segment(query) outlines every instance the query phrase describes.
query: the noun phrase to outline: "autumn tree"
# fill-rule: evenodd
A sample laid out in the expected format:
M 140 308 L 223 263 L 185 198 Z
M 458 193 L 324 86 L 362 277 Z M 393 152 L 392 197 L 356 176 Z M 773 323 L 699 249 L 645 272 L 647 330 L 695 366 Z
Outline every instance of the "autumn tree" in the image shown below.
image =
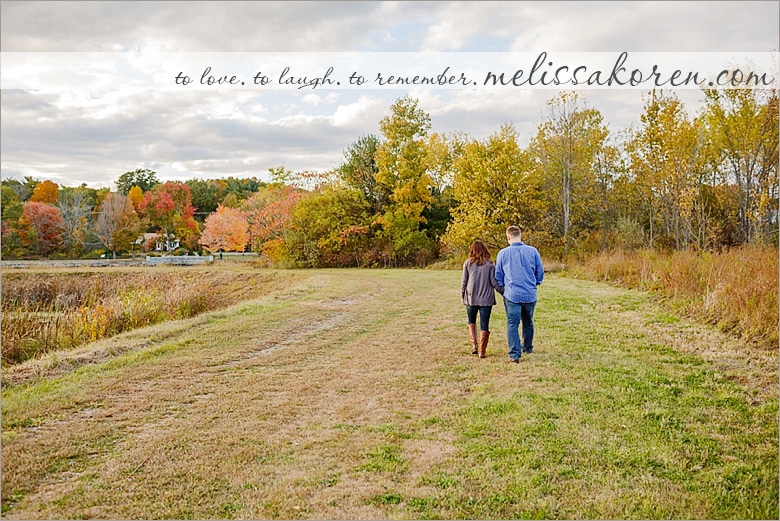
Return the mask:
M 234 193 L 228 193 L 221 202 L 222 206 L 233 208 L 239 208 L 242 206 L 242 202 L 238 200 L 238 196 Z
M 93 207 L 96 211 L 100 207 L 105 199 L 111 191 L 109 187 L 104 187 L 99 189 L 95 193 L 95 202 Z
M 2 184 L 2 199 L 1 203 L 2 211 L 2 220 L 5 221 L 14 222 L 18 221 L 23 209 L 23 205 L 16 191 L 9 186 Z
M 377 172 L 375 178 L 380 188 L 390 192 L 390 201 L 381 217 L 383 236 L 389 240 L 392 247 L 393 261 L 407 262 L 417 253 L 423 253 L 431 247 L 432 241 L 421 225 L 428 222 L 423 213 L 432 206 L 434 200 L 431 194 L 433 183 L 428 171 L 430 165 L 427 153 L 427 138 L 430 127 L 430 116 L 418 107 L 418 100 L 404 96 L 390 106 L 391 113 L 380 121 L 380 129 L 385 139 L 377 148 L 376 157 Z
M 454 171 L 453 190 L 457 204 L 452 211 L 453 216 L 443 240 L 452 250 L 464 252 L 475 239 L 481 239 L 491 248 L 498 249 L 506 245 L 505 233 L 506 227 L 511 224 L 533 230 L 539 221 L 542 203 L 539 198 L 539 181 L 531 169 L 530 161 L 518 145 L 516 130 L 510 125 L 504 125 L 499 131 L 482 141 L 472 140 L 464 144 L 461 153 L 453 165 Z
M 49 180 L 45 180 L 37 184 L 29 200 L 35 202 L 41 202 L 52 205 L 56 204 L 59 192 L 59 186 L 55 183 Z
M 95 225 L 96 233 L 107 249 L 111 252 L 115 260 L 117 250 L 133 249 L 133 255 L 135 241 L 140 237 L 142 230 L 141 223 L 129 198 L 119 193 L 111 192 L 105 198 L 99 209 L 98 217 Z
M 2 201 L 0 205 L 2 209 L 2 238 L 0 242 L 3 257 L 13 256 L 21 250 L 22 246 L 18 233 L 18 222 L 23 210 L 24 205 L 20 200 L 16 191 L 9 186 L 4 181 L 2 187 Z
M 269 173 L 271 181 L 271 185 L 274 185 L 278 187 L 286 185 L 291 185 L 292 181 L 295 176 L 295 172 L 287 168 L 283 165 L 277 167 L 273 167 L 269 168 Z
M 63 242 L 64 249 L 72 255 L 77 256 L 83 252 L 84 245 L 88 243 L 90 234 L 90 219 L 92 208 L 89 192 L 82 188 L 77 189 L 61 190 L 57 202 L 57 206 L 60 210 L 64 225 Z
M 28 201 L 24 206 L 19 222 L 19 236 L 24 245 L 30 247 L 42 257 L 46 258 L 52 252 L 58 249 L 61 245 L 64 226 L 60 211 L 57 207 L 42 202 Z
M 336 168 L 336 174 L 347 186 L 360 192 L 368 203 L 375 214 L 380 215 L 390 200 L 391 190 L 386 186 L 378 183 L 376 177 L 378 170 L 376 160 L 376 156 L 380 141 L 375 135 L 370 134 L 361 137 L 349 145 L 344 152 L 344 158 L 341 164 Z
M 2 179 L 2 186 L 7 188 L 11 190 L 16 193 L 18 198 L 21 203 L 26 202 L 32 194 L 33 189 L 26 184 L 16 179 Z M 37 184 L 37 181 L 34 182 Z
M 596 154 L 601 149 L 608 134 L 602 115 L 597 110 L 587 107 L 576 92 L 559 94 L 550 100 L 545 118 L 539 125 L 537 134 L 532 141 L 530 147 L 537 169 L 543 180 L 545 189 L 548 193 L 555 194 L 556 198 L 550 202 L 549 227 L 555 229 L 562 238 L 564 255 L 568 254 L 573 236 L 573 227 L 579 230 L 588 230 L 599 217 L 591 211 L 599 206 L 595 203 L 596 185 L 593 173 L 593 162 Z
M 240 210 L 218 205 L 215 213 L 210 214 L 205 221 L 205 226 L 198 243 L 210 252 L 223 251 L 243 251 L 249 240 L 248 224 Z
M 138 186 L 133 186 L 128 192 L 127 196 L 131 201 L 137 211 L 139 205 L 143 199 L 143 190 Z
M 241 208 L 249 227 L 251 249 L 259 253 L 265 253 L 274 261 L 278 260 L 286 254 L 285 241 L 292 228 L 292 215 L 303 194 L 300 189 L 285 185 L 273 185 L 264 187 L 245 201 Z
M 743 89 L 705 90 L 705 116 L 709 131 L 707 138 L 712 157 L 711 164 L 724 183 L 734 185 L 736 189 L 740 242 L 752 242 L 756 240 L 763 242 L 776 241 L 776 217 L 778 209 L 778 98 L 776 90 Z
M 431 205 L 422 212 L 426 222 L 422 226 L 428 233 L 430 237 L 438 243 L 446 231 L 447 227 L 451 220 L 451 211 L 455 203 L 453 186 L 454 182 L 454 165 L 462 153 L 466 140 L 466 136 L 458 132 L 450 136 L 434 133 L 429 135 L 426 145 L 427 151 L 427 167 L 426 171 L 432 183 L 429 188 L 432 199 Z
M 161 235 L 165 238 L 167 251 L 171 251 L 173 247 L 173 238 L 177 237 L 181 243 L 191 243 L 195 241 L 199 232 L 198 224 L 193 218 L 196 208 L 192 205 L 189 186 L 180 182 L 168 182 L 158 185 L 144 194 L 144 199 L 137 205 L 143 218 L 152 226 L 160 230 Z
M 304 195 L 294 209 L 291 230 L 287 237 L 288 248 L 291 258 L 301 264 L 313 267 L 328 266 L 340 267 L 349 266 L 359 266 L 366 262 L 371 262 L 369 242 L 373 235 L 372 223 L 374 217 L 370 203 L 366 199 L 364 193 L 356 188 L 339 183 L 332 183 L 315 192 Z
M 688 118 L 679 99 L 675 95 L 651 92 L 647 100 L 640 119 L 641 123 L 626 147 L 629 153 L 630 167 L 637 190 L 637 194 L 646 204 L 651 246 L 657 235 L 653 225 L 658 215 L 664 235 L 679 249 L 689 244 L 695 235 L 693 227 L 695 206 L 701 183 L 701 173 L 703 130 L 698 122 Z
M 22 203 L 28 201 L 40 181 L 30 176 L 25 176 L 23 182 L 16 179 L 2 179 L 2 186 L 6 186 L 12 189 L 17 195 Z
M 18 226 L 11 222 L 3 221 L 0 224 L 1 229 L 0 242 L 0 256 L 5 259 L 13 258 L 22 253 L 23 246 L 19 236 Z

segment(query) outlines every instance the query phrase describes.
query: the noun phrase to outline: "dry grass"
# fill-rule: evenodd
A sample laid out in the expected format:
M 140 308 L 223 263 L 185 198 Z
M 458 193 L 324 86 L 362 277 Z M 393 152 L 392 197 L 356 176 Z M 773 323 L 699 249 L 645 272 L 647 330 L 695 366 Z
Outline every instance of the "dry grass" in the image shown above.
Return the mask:
M 2 272 L 2 360 L 4 365 L 22 362 L 49 352 L 72 348 L 126 331 L 168 320 L 188 318 L 210 310 L 218 309 L 263 294 L 273 282 L 260 271 L 239 271 L 204 268 L 167 269 L 131 268 L 132 269 L 99 271 L 87 270 L 47 272 Z
M 675 310 L 716 325 L 722 329 L 771 351 L 778 349 L 778 251 L 776 247 L 745 247 L 721 254 L 684 252 L 665 254 L 653 251 L 604 253 L 570 268 L 570 273 L 578 277 L 616 282 L 626 287 L 648 290 L 668 300 Z
M 460 273 L 449 271 L 404 270 L 315 270 L 283 272 L 291 277 L 262 297 L 180 322 L 156 325 L 112 338 L 128 346 L 122 353 L 30 378 L 10 378 L 3 391 L 2 491 L 4 516 L 9 519 L 94 518 L 464 519 L 521 518 L 758 518 L 777 515 L 777 394 L 766 389 L 777 376 L 777 357 L 754 357 L 750 347 L 735 340 L 726 358 L 708 346 L 727 339 L 722 333 L 668 316 L 644 295 L 594 283 L 549 276 L 539 295 L 537 350 L 518 365 L 506 363 L 502 308 L 495 307 L 488 358 L 482 361 L 468 354 L 464 312 L 458 297 Z

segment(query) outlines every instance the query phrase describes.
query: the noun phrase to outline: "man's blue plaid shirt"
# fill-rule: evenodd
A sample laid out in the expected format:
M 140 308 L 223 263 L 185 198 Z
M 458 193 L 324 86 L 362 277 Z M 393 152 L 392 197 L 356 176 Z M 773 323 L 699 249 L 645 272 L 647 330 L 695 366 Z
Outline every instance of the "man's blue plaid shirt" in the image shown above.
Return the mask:
M 495 278 L 499 284 L 505 287 L 503 295 L 507 300 L 516 303 L 527 303 L 536 302 L 537 296 L 537 286 L 541 284 L 544 276 L 543 266 L 540 255 L 537 249 L 522 242 L 515 242 L 500 251 L 496 258 Z

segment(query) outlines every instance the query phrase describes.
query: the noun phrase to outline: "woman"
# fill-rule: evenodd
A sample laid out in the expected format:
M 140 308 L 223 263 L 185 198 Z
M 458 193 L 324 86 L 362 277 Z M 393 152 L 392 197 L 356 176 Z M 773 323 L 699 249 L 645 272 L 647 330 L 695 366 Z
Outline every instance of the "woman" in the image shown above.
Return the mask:
M 469 332 L 472 348 L 472 354 L 477 354 L 484 359 L 489 337 L 489 323 L 492 306 L 496 305 L 494 289 L 503 294 L 504 287 L 498 284 L 495 278 L 495 266 L 491 260 L 489 251 L 482 241 L 476 240 L 470 247 L 468 260 L 464 261 L 461 288 L 462 302 L 466 307 Z M 476 324 L 477 312 L 480 317 L 480 337 L 478 346 L 476 330 Z

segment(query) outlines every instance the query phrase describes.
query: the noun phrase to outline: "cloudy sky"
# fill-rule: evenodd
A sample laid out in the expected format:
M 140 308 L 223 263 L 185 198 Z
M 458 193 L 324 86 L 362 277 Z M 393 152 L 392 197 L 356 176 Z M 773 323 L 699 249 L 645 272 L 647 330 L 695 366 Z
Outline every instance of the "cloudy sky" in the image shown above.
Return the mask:
M 63 51 L 89 57 L 94 53 L 148 57 L 153 53 L 290 53 L 316 60 L 325 53 L 359 53 L 381 63 L 382 53 L 497 53 L 687 53 L 778 52 L 780 11 L 778 1 L 486 2 L 271 2 L 121 2 L 5 2 L 0 2 L 0 48 L 5 75 L 21 52 L 51 60 L 48 88 L 2 88 L 0 128 L 0 176 L 5 179 L 31 176 L 69 186 L 111 187 L 120 174 L 138 168 L 152 168 L 162 180 L 210 179 L 230 176 L 268 178 L 268 168 L 282 166 L 294 170 L 327 170 L 338 166 L 348 145 L 365 134 L 380 135 L 379 123 L 393 101 L 406 94 L 419 98 L 419 106 L 431 116 L 433 133 L 461 132 L 482 140 L 508 122 L 516 127 L 525 146 L 543 116 L 546 101 L 559 92 L 551 89 L 342 89 L 175 89 L 149 85 L 125 88 L 121 83 L 98 84 L 94 77 L 80 88 L 66 87 L 57 62 Z M 646 90 L 617 89 L 579 90 L 587 104 L 601 111 L 615 134 L 638 122 Z M 692 116 L 700 108 L 700 93 L 690 89 L 677 92 Z M 179 71 L 169 70 L 163 76 L 171 79 Z M 69 67 L 77 75 L 78 64 Z

